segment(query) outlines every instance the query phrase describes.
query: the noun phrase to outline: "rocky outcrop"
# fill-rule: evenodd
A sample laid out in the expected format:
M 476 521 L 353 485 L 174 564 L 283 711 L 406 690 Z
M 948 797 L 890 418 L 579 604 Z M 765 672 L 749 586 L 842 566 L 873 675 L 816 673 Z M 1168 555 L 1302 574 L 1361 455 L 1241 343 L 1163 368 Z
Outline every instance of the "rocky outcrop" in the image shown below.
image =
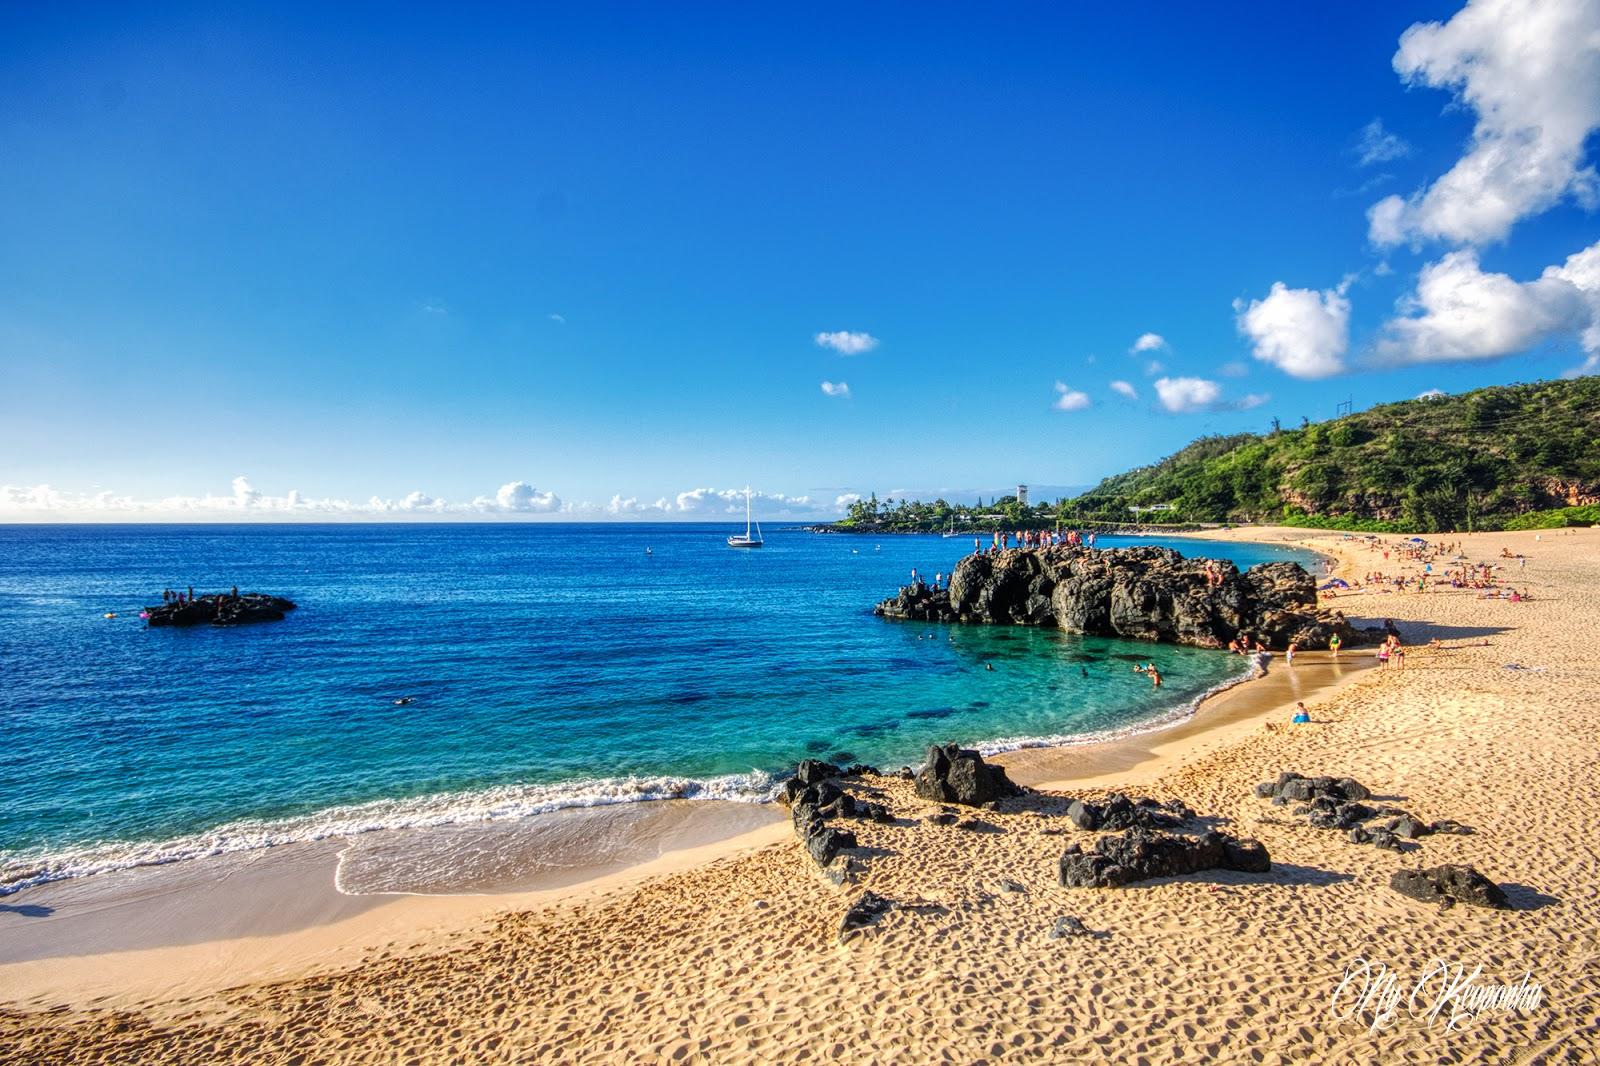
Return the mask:
M 1078 844 L 1070 845 L 1059 861 L 1059 881 L 1065 887 L 1116 887 L 1153 878 L 1185 875 L 1216 868 L 1247 872 L 1270 871 L 1270 859 L 1264 846 L 1254 839 L 1242 839 L 1211 830 L 1198 837 L 1174 835 L 1137 827 L 1120 836 L 1102 836 L 1088 852 Z
M 1501 909 L 1511 909 L 1510 901 L 1502 889 L 1471 866 L 1446 864 L 1428 869 L 1398 871 L 1392 875 L 1390 883 L 1392 889 L 1406 896 L 1425 902 L 1435 902 L 1447 907 L 1459 901 L 1470 905 Z
M 1074 633 L 1154 640 L 1221 649 L 1240 634 L 1273 648 L 1326 648 L 1335 632 L 1348 647 L 1382 638 L 1381 630 L 1355 630 L 1337 613 L 1317 609 L 1315 578 L 1297 563 L 1264 563 L 1241 573 L 1230 561 L 1187 559 L 1171 548 L 1148 547 L 1102 550 L 1084 547 L 1053 547 L 1044 549 L 1010 549 L 991 554 L 966 556 L 956 567 L 945 589 L 936 590 L 920 581 L 876 605 L 875 614 L 892 619 L 1052 626 Z
M 1081 829 L 1089 831 L 1118 831 L 1138 827 L 1150 829 L 1179 826 L 1194 817 L 1194 812 L 1180 801 L 1174 800 L 1164 805 L 1145 796 L 1135 801 L 1121 793 L 1112 793 L 1103 804 L 1075 798 L 1067 808 L 1066 817 Z
M 978 751 L 958 748 L 954 743 L 928 747 L 926 764 L 916 775 L 915 792 L 920 797 L 937 802 L 979 806 L 1019 794 L 1021 790 L 1009 780 L 1003 768 L 985 762 Z
M 283 619 L 287 612 L 296 609 L 296 604 L 285 598 L 258 593 L 231 594 L 225 593 L 198 597 L 183 604 L 172 602 L 145 608 L 143 616 L 150 627 L 186 627 L 205 624 L 215 626 L 230 626 Z
M 896 907 L 895 901 L 868 890 L 863 892 L 847 909 L 841 920 L 838 932 L 838 938 L 841 943 L 845 943 L 876 925 L 881 918 Z
M 1436 833 L 1470 834 L 1473 830 L 1453 820 L 1425 822 L 1401 808 L 1390 806 L 1370 806 L 1361 801 L 1371 799 L 1371 791 L 1352 778 L 1324 776 L 1310 777 L 1285 771 L 1273 782 L 1263 782 L 1255 787 L 1257 798 L 1271 799 L 1275 805 L 1301 804 L 1293 808 L 1293 813 L 1305 816 L 1311 827 L 1345 832 L 1349 841 L 1395 851 L 1403 850 L 1401 843 Z

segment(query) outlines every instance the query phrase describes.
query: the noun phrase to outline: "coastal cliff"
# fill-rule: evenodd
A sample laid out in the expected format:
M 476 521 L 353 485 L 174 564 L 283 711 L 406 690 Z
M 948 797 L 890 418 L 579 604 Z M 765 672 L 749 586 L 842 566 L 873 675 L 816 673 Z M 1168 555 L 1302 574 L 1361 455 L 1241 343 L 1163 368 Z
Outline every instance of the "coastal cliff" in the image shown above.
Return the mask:
M 1222 648 L 1241 635 L 1272 648 L 1327 648 L 1334 633 L 1348 646 L 1381 637 L 1381 631 L 1354 629 L 1339 613 L 1317 609 L 1315 578 L 1297 563 L 1264 563 L 1241 573 L 1231 561 L 1186 558 L 1170 548 L 1149 547 L 1103 550 L 1081 547 L 1053 547 L 1044 549 L 1007 549 L 991 555 L 969 555 L 956 566 L 946 588 L 936 589 L 920 581 L 876 605 L 873 613 L 891 619 L 1052 626 L 1071 632 Z

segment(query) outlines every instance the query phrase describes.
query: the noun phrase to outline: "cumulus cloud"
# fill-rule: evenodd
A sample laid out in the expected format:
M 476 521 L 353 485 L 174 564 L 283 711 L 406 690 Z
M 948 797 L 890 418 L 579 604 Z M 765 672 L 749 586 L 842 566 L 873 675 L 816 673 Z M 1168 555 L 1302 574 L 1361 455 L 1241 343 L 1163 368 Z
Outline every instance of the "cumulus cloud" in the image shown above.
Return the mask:
M 1477 119 L 1468 151 L 1444 176 L 1409 198 L 1387 197 L 1369 209 L 1369 238 L 1379 246 L 1426 238 L 1470 245 L 1503 239 L 1517 220 L 1546 210 L 1568 195 L 1589 206 L 1596 198 L 1595 168 L 1584 165 L 1584 142 L 1600 124 L 1600 5 L 1590 0 L 1472 0 L 1447 23 L 1416 23 L 1403 33 L 1392 66 L 1408 84 L 1449 90 Z
M 648 515 L 669 513 L 672 509 L 672 503 L 668 498 L 662 497 L 652 502 L 640 500 L 636 497 L 624 497 L 620 494 L 615 494 L 604 509 L 608 514 L 620 516 L 627 515 Z
M 1136 400 L 1138 395 L 1135 388 L 1131 383 L 1121 380 L 1115 380 L 1110 383 L 1109 387 L 1115 392 L 1131 400 Z
M 560 509 L 560 499 L 550 492 L 540 492 L 527 482 L 515 481 L 503 485 L 492 499 L 480 497 L 474 501 L 474 506 L 485 512 L 524 513 L 546 513 Z
M 1344 357 L 1348 349 L 1350 303 L 1345 294 L 1346 284 L 1330 290 L 1291 289 L 1282 282 L 1275 282 L 1265 299 L 1253 300 L 1246 306 L 1236 304 L 1238 329 L 1252 340 L 1254 358 L 1275 366 L 1292 376 L 1305 379 L 1320 379 L 1339 373 L 1344 369 Z
M 1222 393 L 1220 385 L 1214 381 L 1193 377 L 1162 377 L 1154 383 L 1161 405 L 1170 412 L 1179 413 L 1208 409 L 1220 400 Z
M 879 340 L 867 332 L 839 331 L 817 333 L 813 339 L 818 346 L 831 349 L 842 355 L 857 355 L 870 351 L 879 345 Z
M 1412 151 L 1411 147 L 1405 140 L 1386 130 L 1380 118 L 1375 118 L 1361 130 L 1356 148 L 1359 165 L 1368 166 L 1404 157 Z
M 1169 347 L 1168 343 L 1161 335 L 1151 332 L 1145 332 L 1138 337 L 1130 349 L 1130 353 L 1137 354 L 1154 351 L 1164 350 Z
M 1264 394 L 1250 394 L 1235 400 L 1225 399 L 1220 385 L 1215 381 L 1194 377 L 1164 377 L 1153 382 L 1160 404 L 1167 411 L 1173 413 L 1189 413 L 1201 411 L 1246 410 L 1262 405 L 1270 398 Z
M 1410 363 L 1492 359 L 1525 351 L 1541 342 L 1575 335 L 1592 359 L 1600 350 L 1600 246 L 1599 242 L 1569 257 L 1563 265 L 1547 267 L 1539 278 L 1521 283 L 1504 274 L 1483 271 L 1474 250 L 1458 250 L 1423 268 L 1415 293 L 1401 300 L 1402 315 L 1388 322 L 1376 347 L 1379 355 L 1390 360 Z
M 81 493 L 59 491 L 47 484 L 32 486 L 0 486 L 0 514 L 93 518 L 98 517 L 183 517 L 197 519 L 218 518 L 241 520 L 256 518 L 306 519 L 343 516 L 352 518 L 415 515 L 539 514 L 561 510 L 561 501 L 551 492 L 540 492 L 524 481 L 509 482 L 492 495 L 454 504 L 416 490 L 396 500 L 374 495 L 363 501 L 332 497 L 308 497 L 294 489 L 279 497 L 257 489 L 247 476 L 234 477 L 227 494 L 177 495 L 144 499 L 107 492 Z
M 567 320 L 561 313 L 549 313 L 546 317 L 551 321 L 560 324 L 566 324 Z
M 850 388 L 846 382 L 832 382 L 825 380 L 821 382 L 821 392 L 830 397 L 850 398 Z
M 508 482 L 491 495 L 481 495 L 468 501 L 452 502 L 418 491 L 393 499 L 374 495 L 364 500 L 307 497 L 293 490 L 280 497 L 258 490 L 243 476 L 233 480 L 228 493 L 143 499 L 106 492 L 84 493 L 59 490 L 48 484 L 26 486 L 0 485 L 0 520 L 154 520 L 180 518 L 195 521 L 295 520 L 466 519 L 496 517 L 512 520 L 549 516 L 690 520 L 744 514 L 744 489 L 698 488 L 652 499 L 617 493 L 606 503 L 569 503 L 524 481 Z M 818 500 L 809 495 L 757 491 L 752 494 L 759 515 L 765 519 L 818 519 L 838 515 L 861 496 L 849 492 Z
M 1056 381 L 1054 387 L 1057 396 L 1052 405 L 1053 409 L 1061 411 L 1076 411 L 1088 408 L 1092 403 L 1087 393 L 1069 388 L 1064 382 Z

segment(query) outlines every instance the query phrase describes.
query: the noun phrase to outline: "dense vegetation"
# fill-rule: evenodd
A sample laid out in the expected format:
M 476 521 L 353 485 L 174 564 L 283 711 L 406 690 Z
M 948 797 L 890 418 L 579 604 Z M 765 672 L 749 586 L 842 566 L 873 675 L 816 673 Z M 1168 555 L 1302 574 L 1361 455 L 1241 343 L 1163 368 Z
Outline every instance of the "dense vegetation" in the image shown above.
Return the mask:
M 1589 378 L 1492 387 L 1463 394 L 1385 404 L 1332 421 L 1268 433 L 1204 438 L 1155 464 L 1112 477 L 1068 504 L 1066 513 L 1077 518 L 1126 517 L 1129 506 L 1171 504 L 1173 518 L 1196 521 L 1272 521 L 1331 528 L 1424 531 L 1482 528 L 1535 528 L 1592 522 L 1600 492 L 1600 378 Z
M 1327 422 L 1257 434 L 1205 437 L 1157 463 L 1111 477 L 1075 499 L 1025 507 L 1010 496 L 973 507 L 944 502 L 862 500 L 853 505 L 840 528 L 890 531 L 985 530 L 1111 522 L 1263 522 L 1375 532 L 1545 528 L 1596 523 L 1600 509 L 1600 378 L 1590 378 L 1493 387 L 1462 394 L 1385 404 Z

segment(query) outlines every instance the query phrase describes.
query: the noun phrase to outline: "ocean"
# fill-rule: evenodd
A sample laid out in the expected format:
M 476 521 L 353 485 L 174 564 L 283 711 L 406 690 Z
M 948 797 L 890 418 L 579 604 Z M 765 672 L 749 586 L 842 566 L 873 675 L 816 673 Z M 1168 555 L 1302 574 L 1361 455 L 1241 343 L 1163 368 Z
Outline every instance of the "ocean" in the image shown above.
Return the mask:
M 482 823 L 571 808 L 663 798 L 764 800 L 799 757 L 896 767 L 918 763 L 927 744 L 953 739 L 985 750 L 1122 735 L 1186 716 L 1202 696 L 1245 675 L 1244 661 L 1221 653 L 1016 628 L 895 623 L 872 617 L 870 607 L 919 572 L 948 572 L 973 543 L 966 537 L 816 535 L 796 529 L 769 530 L 763 550 L 727 549 L 732 524 L 0 526 L 0 894 L 67 876 L 381 829 Z M 285 621 L 228 629 L 148 629 L 137 616 L 165 587 L 204 592 L 238 588 L 287 596 L 300 605 Z M 1099 546 L 1158 543 L 1239 563 L 1312 557 L 1279 546 L 1103 537 Z M 1154 659 L 1166 682 L 1158 692 L 1131 664 Z

